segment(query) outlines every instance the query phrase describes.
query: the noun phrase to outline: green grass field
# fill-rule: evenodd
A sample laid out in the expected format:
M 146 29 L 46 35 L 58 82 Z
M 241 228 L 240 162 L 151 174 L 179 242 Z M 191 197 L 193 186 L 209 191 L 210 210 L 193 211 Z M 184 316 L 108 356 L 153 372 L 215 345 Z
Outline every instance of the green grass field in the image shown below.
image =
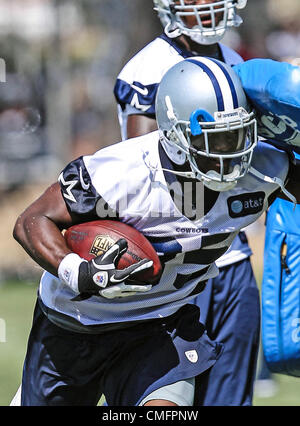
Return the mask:
M 20 383 L 22 372 L 22 366 L 26 351 L 27 340 L 31 325 L 32 317 L 36 294 L 37 284 L 27 283 L 20 283 L 13 282 L 0 285 L 0 318 L 4 319 L 6 326 L 6 341 L 0 343 L 0 406 L 5 406 L 9 404 Z
M 0 285 L 0 318 L 5 321 L 6 329 L 6 341 L 2 343 L 3 335 L 0 339 L 0 406 L 8 406 L 11 400 L 20 383 L 22 371 L 22 366 L 26 350 L 27 340 L 31 325 L 32 315 L 36 297 L 37 283 L 26 283 L 12 282 Z M 254 402 L 254 406 L 300 406 L 300 379 L 292 377 L 280 375 L 275 375 L 275 379 L 278 386 L 278 390 L 275 396 L 270 398 L 257 398 L 255 395 Z

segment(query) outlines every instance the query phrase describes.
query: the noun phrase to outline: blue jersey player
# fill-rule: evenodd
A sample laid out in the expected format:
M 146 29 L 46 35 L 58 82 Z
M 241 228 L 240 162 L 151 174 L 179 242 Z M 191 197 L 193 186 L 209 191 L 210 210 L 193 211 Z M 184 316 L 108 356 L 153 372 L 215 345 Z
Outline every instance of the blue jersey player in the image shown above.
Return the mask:
M 277 373 L 299 375 L 299 339 L 295 338 L 299 316 L 299 242 L 299 229 L 300 211 L 289 201 L 277 199 L 269 209 L 266 219 L 266 235 L 264 257 L 264 267 L 262 285 L 262 340 L 265 358 L 270 369 Z M 300 69 L 296 60 L 289 63 L 285 62 L 281 63 L 266 59 L 254 59 L 239 65 L 235 68 L 242 80 L 244 88 L 256 111 L 259 133 L 267 139 L 278 148 L 291 151 L 299 162 L 300 154 L 300 116 L 299 112 L 300 98 Z
M 158 130 L 105 148 L 92 155 L 78 158 L 64 168 L 57 183 L 52 185 L 18 217 L 14 230 L 14 236 L 32 258 L 46 270 L 41 279 L 22 377 L 22 405 L 96 405 L 101 394 L 105 395 L 108 405 L 117 406 L 145 405 L 186 406 L 194 404 L 195 377 L 205 376 L 222 358 L 222 344 L 209 337 L 199 319 L 199 307 L 192 302 L 197 294 L 199 298 L 207 280 L 218 273 L 214 262 L 226 252 L 239 231 L 259 218 L 278 195 L 300 201 L 297 165 L 285 152 L 257 139 L 257 124 L 254 113 L 248 103 L 239 78 L 231 67 L 214 59 L 194 57 L 183 60 L 168 70 L 162 79 L 157 94 L 155 107 Z M 117 271 L 115 261 L 126 249 L 126 241 L 121 240 L 105 253 L 88 262 L 81 258 L 67 247 L 61 231 L 73 224 L 98 219 L 105 203 L 120 221 L 132 225 L 150 240 L 161 257 L 163 272 L 159 282 L 153 286 L 143 282 L 133 284 L 129 279 L 135 269 Z M 143 258 L 139 268 L 149 268 L 149 261 Z M 98 285 L 100 275 L 106 285 Z M 83 292 L 91 297 L 80 297 Z
M 164 33 L 155 39 L 134 56 L 122 69 L 117 79 L 114 90 L 117 103 L 122 140 L 138 136 L 156 129 L 155 112 L 155 97 L 158 85 L 163 75 L 170 67 L 186 58 L 198 55 L 218 59 L 232 66 L 242 62 L 242 58 L 234 51 L 220 42 L 228 28 L 240 25 L 242 21 L 237 12 L 237 8 L 245 7 L 247 1 L 186 1 L 154 0 L 154 5 L 164 27 Z M 240 232 L 233 242 L 231 248 L 216 262 L 221 271 L 217 277 L 209 281 L 203 294 L 194 301 L 200 308 L 201 321 L 205 324 L 210 336 L 224 343 L 224 354 L 214 368 L 209 371 L 205 378 L 202 376 L 196 391 L 201 405 L 251 405 L 259 341 L 259 329 L 260 319 L 259 296 L 250 261 L 251 251 L 244 232 Z

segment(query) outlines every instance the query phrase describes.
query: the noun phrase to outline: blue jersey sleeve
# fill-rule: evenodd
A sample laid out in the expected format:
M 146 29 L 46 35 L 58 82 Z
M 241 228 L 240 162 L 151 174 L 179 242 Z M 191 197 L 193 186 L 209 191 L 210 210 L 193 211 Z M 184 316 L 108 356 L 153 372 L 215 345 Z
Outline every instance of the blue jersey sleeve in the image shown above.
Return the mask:
M 123 80 L 118 78 L 115 85 L 114 90 L 114 94 L 118 104 L 119 104 L 124 111 L 126 104 L 139 111 L 138 112 L 151 117 L 151 118 L 155 118 L 155 98 L 158 86 L 158 84 L 154 84 L 144 85 L 139 82 L 135 81 L 131 84 Z
M 75 223 L 76 222 L 82 222 L 99 219 L 97 212 L 97 204 L 102 198 L 100 194 L 98 194 L 92 183 L 90 176 L 86 168 L 82 156 L 67 165 L 60 175 L 58 179 L 63 197 L 69 212 Z

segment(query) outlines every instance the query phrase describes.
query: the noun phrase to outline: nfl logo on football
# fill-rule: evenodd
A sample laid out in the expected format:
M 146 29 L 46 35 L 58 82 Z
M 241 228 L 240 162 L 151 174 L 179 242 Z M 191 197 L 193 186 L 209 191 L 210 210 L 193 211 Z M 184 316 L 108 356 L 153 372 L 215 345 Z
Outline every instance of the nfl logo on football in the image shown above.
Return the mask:
M 114 245 L 115 241 L 107 235 L 97 235 L 94 240 L 90 250 L 90 254 L 97 256 L 104 254 L 106 252 Z

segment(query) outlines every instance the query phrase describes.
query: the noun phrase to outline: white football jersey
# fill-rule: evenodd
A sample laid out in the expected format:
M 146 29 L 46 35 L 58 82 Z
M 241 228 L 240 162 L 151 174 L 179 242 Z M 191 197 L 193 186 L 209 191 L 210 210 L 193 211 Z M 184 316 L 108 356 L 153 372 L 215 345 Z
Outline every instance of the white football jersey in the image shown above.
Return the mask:
M 94 296 L 86 300 L 72 301 L 76 294 L 57 278 L 46 271 L 42 277 L 39 290 L 41 299 L 47 307 L 70 316 L 87 325 L 139 320 L 164 317 L 177 311 L 179 307 L 193 299 L 203 288 L 204 281 L 217 275 L 218 271 L 214 262 L 226 251 L 241 228 L 245 227 L 254 222 L 268 207 L 272 196 L 280 188 L 276 184 L 264 181 L 249 173 L 230 191 L 218 193 L 204 188 L 201 182 L 195 181 L 180 185 L 175 175 L 162 169 L 172 169 L 172 165 L 162 148 L 157 131 L 149 134 L 107 147 L 90 156 L 81 157 L 68 165 L 59 177 L 63 195 L 69 211 L 73 217 L 81 222 L 103 218 L 108 211 L 119 220 L 133 226 L 148 238 L 160 256 L 163 267 L 163 273 L 159 282 L 148 292 L 130 297 L 110 300 Z M 276 176 L 284 181 L 288 175 L 289 162 L 286 154 L 267 144 L 260 142 L 255 150 L 252 163 L 255 169 L 267 176 Z M 197 196 L 192 199 L 191 194 L 196 188 Z
M 155 119 L 155 97 L 158 86 L 165 72 L 174 65 L 188 57 L 196 55 L 180 46 L 175 40 L 162 34 L 147 45 L 134 56 L 123 68 L 119 74 L 115 85 L 114 92 L 118 105 L 118 115 L 121 131 L 122 140 L 127 140 L 127 121 L 128 115 L 137 114 L 143 114 Z M 222 267 L 249 257 L 252 253 L 244 233 L 240 233 L 234 241 L 228 252 L 223 255 L 217 262 L 218 267 Z M 219 44 L 221 57 L 217 58 L 232 66 L 242 62 L 240 55 L 230 48 L 220 43 Z
M 155 119 L 155 99 L 157 88 L 164 74 L 174 65 L 188 57 L 196 55 L 180 46 L 174 39 L 171 39 L 164 34 L 162 34 L 147 45 L 128 61 L 119 74 L 114 88 L 114 92 L 118 105 L 118 114 L 121 131 L 122 140 L 127 140 L 127 134 L 126 128 L 128 115 L 137 114 L 144 114 Z M 220 43 L 219 44 L 221 56 L 217 58 L 232 66 L 237 64 L 243 62 L 242 58 L 232 49 Z

